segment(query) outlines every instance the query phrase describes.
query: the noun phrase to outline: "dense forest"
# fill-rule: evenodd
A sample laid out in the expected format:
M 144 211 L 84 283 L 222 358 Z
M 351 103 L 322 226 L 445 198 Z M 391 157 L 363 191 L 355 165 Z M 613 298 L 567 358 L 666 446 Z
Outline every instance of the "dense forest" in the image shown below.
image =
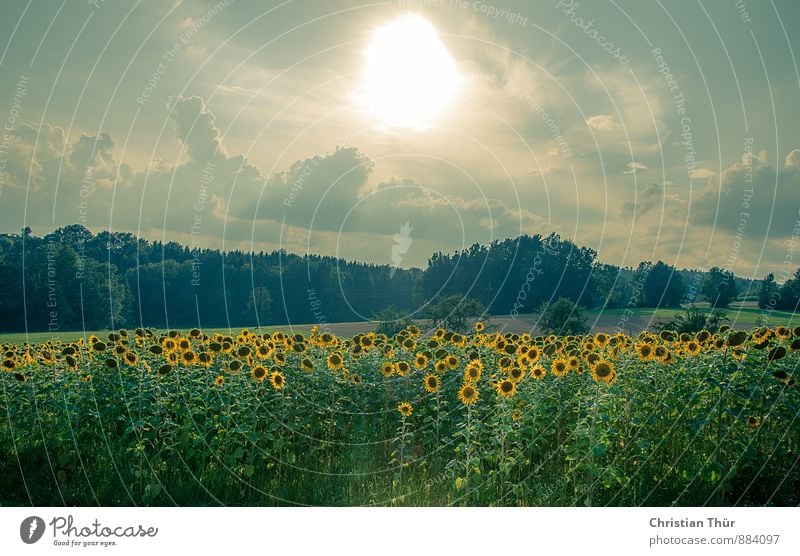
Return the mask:
M 715 267 L 708 271 L 678 270 L 663 261 L 641 263 L 635 268 L 621 268 L 598 261 L 596 252 L 555 236 L 522 236 L 447 254 L 439 252 L 431 255 L 426 269 L 401 269 L 314 255 L 300 255 L 279 251 L 264 253 L 194 249 L 172 242 L 147 241 L 127 232 L 93 232 L 76 223 L 38 238 L 27 228 L 19 234 L 0 234 L 0 331 L 50 331 L 128 326 L 167 327 L 228 327 L 294 323 L 322 323 L 368 320 L 389 307 L 418 316 L 433 300 L 455 294 L 479 301 L 491 315 L 533 313 L 544 303 L 563 296 L 585 307 L 674 307 L 704 299 L 721 308 L 738 297 L 758 298 L 761 308 L 794 310 L 800 298 L 800 270 L 779 286 L 771 274 L 758 284 L 735 277 L 730 272 Z

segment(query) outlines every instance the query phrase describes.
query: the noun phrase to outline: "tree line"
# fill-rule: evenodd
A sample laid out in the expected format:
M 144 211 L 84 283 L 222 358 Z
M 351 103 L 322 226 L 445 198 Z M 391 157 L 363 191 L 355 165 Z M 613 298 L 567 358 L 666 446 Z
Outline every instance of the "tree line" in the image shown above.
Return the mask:
M 315 323 L 323 327 L 328 323 L 368 320 L 390 308 L 398 314 L 421 318 L 437 300 L 456 295 L 477 301 L 490 315 L 532 313 L 548 302 L 565 297 L 584 308 L 674 307 L 704 299 L 723 308 L 739 295 L 754 292 L 764 307 L 795 308 L 800 297 L 800 273 L 780 287 L 771 275 L 758 285 L 734 276 L 728 271 L 713 267 L 710 271 L 680 270 L 662 261 L 641 263 L 635 268 L 623 268 L 598 261 L 596 252 L 555 235 L 525 235 L 448 253 L 433 253 L 425 269 L 401 269 L 310 254 L 300 255 L 284 251 L 254 252 L 193 249 L 175 242 L 149 241 L 127 232 L 93 232 L 75 223 L 38 238 L 27 228 L 19 234 L 0 234 L 0 331 L 49 331 L 122 327 L 229 327 Z

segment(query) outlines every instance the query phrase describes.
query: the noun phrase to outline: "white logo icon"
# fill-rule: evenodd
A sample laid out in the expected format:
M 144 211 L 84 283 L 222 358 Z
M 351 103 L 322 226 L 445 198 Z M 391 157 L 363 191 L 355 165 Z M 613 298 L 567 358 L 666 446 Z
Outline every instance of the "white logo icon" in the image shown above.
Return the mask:
M 413 229 L 408 221 L 401 226 L 400 232 L 393 235 L 394 244 L 392 247 L 392 253 L 391 258 L 392 264 L 390 272 L 390 277 L 392 277 L 398 268 L 403 259 L 403 255 L 407 253 L 413 241 L 410 234 Z

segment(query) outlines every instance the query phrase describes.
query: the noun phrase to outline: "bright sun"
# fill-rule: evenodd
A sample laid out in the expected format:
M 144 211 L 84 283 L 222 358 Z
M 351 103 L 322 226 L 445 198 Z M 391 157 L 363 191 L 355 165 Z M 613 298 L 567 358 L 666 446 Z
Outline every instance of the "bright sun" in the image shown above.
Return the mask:
M 442 112 L 453 98 L 461 82 L 455 62 L 439 38 L 434 27 L 427 20 L 415 15 L 410 15 L 397 20 L 376 30 L 365 51 L 365 65 L 358 97 L 359 104 L 378 118 L 384 126 L 398 128 L 424 129 L 430 126 L 435 116 Z

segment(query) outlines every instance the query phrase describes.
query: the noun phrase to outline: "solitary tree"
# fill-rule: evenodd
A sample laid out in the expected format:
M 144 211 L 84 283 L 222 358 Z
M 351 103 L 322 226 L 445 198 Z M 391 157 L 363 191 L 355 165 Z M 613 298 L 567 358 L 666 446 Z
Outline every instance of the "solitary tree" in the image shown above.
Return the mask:
M 464 332 L 468 328 L 467 319 L 471 317 L 478 317 L 484 314 L 485 308 L 479 301 L 456 294 L 442 298 L 436 303 L 429 306 L 424 314 L 430 319 L 433 326 L 443 326 L 451 330 Z
M 679 307 L 684 294 L 684 284 L 681 276 L 674 267 L 661 261 L 654 264 L 648 261 L 640 263 L 633 285 L 641 290 L 636 296 L 637 304 L 642 307 Z
M 657 323 L 652 327 L 658 330 L 668 330 L 680 333 L 694 333 L 704 330 L 711 332 L 718 331 L 723 322 L 729 320 L 724 312 L 714 310 L 707 312 L 693 305 L 674 315 L 674 319 L 664 322 Z
M 575 335 L 587 333 L 589 328 L 582 310 L 579 306 L 569 299 L 561 296 L 557 301 L 550 303 L 544 302 L 539 310 L 539 317 L 538 326 L 543 330 L 548 333 Z
M 701 290 L 706 299 L 709 301 L 712 307 L 726 308 L 737 295 L 737 290 L 733 273 L 713 266 L 704 277 Z
M 772 298 L 778 291 L 778 287 L 775 281 L 773 273 L 769 273 L 760 283 L 758 295 L 758 304 L 759 308 L 764 309 L 768 307 Z
M 378 326 L 376 332 L 384 334 L 389 337 L 393 336 L 413 323 L 407 312 L 401 311 L 391 304 L 390 306 L 379 311 L 374 315 L 374 320 L 378 321 Z

